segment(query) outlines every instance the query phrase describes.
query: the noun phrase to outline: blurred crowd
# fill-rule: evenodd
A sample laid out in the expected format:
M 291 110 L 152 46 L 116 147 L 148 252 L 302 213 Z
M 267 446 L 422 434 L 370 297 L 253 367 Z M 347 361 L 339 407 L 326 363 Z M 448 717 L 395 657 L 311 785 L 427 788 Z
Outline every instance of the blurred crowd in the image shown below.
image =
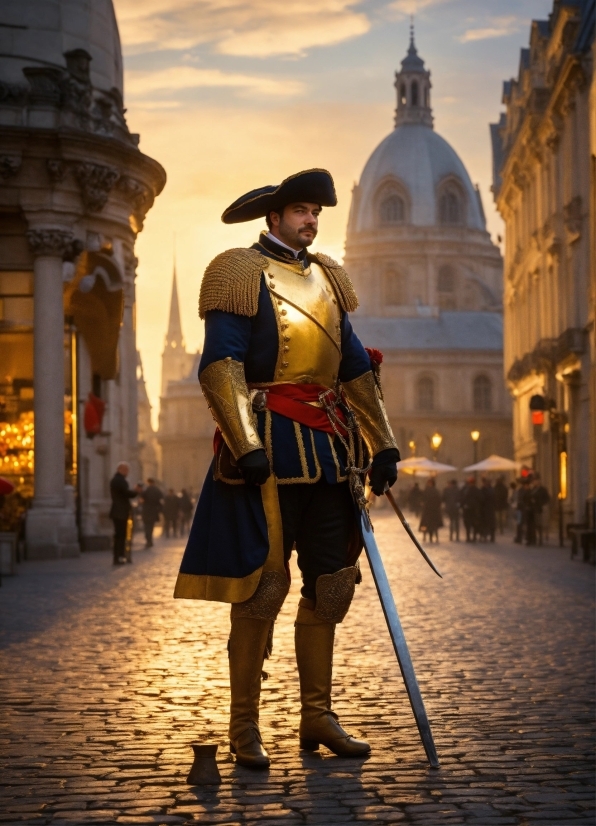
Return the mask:
M 133 506 L 133 517 L 136 528 L 140 528 L 144 531 L 146 547 L 152 547 L 154 530 L 158 523 L 162 523 L 162 535 L 167 538 L 184 537 L 188 534 L 195 505 L 195 499 L 192 490 L 183 489 L 178 493 L 171 487 L 164 493 L 156 483 L 154 479 L 148 478 L 145 486 L 142 482 L 137 485 L 138 495 L 137 503 Z
M 533 473 L 507 484 L 504 477 L 499 477 L 494 484 L 488 477 L 482 477 L 479 481 L 471 475 L 461 487 L 453 479 L 439 492 L 435 478 L 429 478 L 422 489 L 417 481 L 408 489 L 400 490 L 399 497 L 402 508 L 407 508 L 420 518 L 419 527 L 425 541 L 438 541 L 438 530 L 448 523 L 450 541 L 460 541 L 460 533 L 465 533 L 466 542 L 495 542 L 496 533 L 503 534 L 508 527 L 514 527 L 514 542 L 541 546 L 548 537 L 548 506 L 550 502 L 550 494 L 542 483 L 538 474 Z

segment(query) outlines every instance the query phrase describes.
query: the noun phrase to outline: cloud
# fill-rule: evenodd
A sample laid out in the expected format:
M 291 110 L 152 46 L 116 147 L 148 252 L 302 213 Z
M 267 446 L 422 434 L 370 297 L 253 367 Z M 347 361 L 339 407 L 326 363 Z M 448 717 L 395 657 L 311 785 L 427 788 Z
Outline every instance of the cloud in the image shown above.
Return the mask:
M 522 21 L 517 16 L 510 16 L 508 17 L 492 18 L 490 21 L 491 25 L 486 27 L 468 29 L 461 35 L 457 38 L 460 42 L 464 43 L 497 38 L 510 35 L 518 32 Z
M 246 93 L 254 92 L 260 95 L 268 96 L 293 97 L 301 94 L 304 90 L 304 85 L 298 81 L 287 79 L 280 79 L 236 73 L 227 73 L 217 69 L 203 69 L 185 65 L 174 66 L 153 72 L 135 70 L 126 72 L 126 94 L 128 99 L 142 98 L 155 93 L 166 92 L 170 93 L 186 89 L 199 88 L 233 87 Z
M 412 14 L 415 15 L 424 9 L 441 5 L 453 1 L 451 0 L 394 0 L 394 2 L 390 4 L 389 8 L 403 16 Z
M 173 0 L 167 5 L 161 0 L 115 0 L 120 32 L 129 52 L 151 51 L 169 49 L 186 49 L 203 44 L 211 44 L 217 53 L 235 56 L 266 57 L 277 55 L 303 55 L 309 48 L 335 44 L 366 33 L 371 25 L 367 15 L 355 9 L 363 0 L 303 0 L 299 3 L 267 0 Z

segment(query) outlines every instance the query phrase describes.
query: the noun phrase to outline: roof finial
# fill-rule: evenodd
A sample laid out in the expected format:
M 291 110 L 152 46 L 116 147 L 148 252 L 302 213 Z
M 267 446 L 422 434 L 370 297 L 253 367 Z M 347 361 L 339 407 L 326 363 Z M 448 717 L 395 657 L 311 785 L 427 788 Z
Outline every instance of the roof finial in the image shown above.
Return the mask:
M 415 47 L 414 38 L 414 16 L 413 12 L 410 16 L 410 47 Z

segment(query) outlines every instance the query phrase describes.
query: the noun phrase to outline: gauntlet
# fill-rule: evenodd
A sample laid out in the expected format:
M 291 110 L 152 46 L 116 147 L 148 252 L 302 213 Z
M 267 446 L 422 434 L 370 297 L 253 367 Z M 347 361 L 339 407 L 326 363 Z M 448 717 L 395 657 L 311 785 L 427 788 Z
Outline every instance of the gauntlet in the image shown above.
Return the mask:
M 369 448 L 372 458 L 382 451 L 390 448 L 397 449 L 397 445 L 390 425 L 383 401 L 373 372 L 369 371 L 351 381 L 342 383 L 343 390 L 350 406 L 354 412 L 362 434 Z
M 212 363 L 202 371 L 199 378 L 203 392 L 214 418 L 235 460 L 254 450 L 264 449 L 257 430 L 256 420 L 252 408 L 250 393 L 246 383 L 243 364 L 228 357 Z

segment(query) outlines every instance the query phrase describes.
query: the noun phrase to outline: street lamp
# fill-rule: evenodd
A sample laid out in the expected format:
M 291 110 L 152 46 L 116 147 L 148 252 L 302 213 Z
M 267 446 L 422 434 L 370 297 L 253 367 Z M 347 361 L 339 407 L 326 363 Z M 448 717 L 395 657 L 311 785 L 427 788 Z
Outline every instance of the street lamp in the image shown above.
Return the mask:
M 442 442 L 443 438 L 441 434 L 437 432 L 435 432 L 430 440 L 434 458 L 436 461 L 437 454 Z
M 472 430 L 470 434 L 471 438 L 473 442 L 474 450 L 474 458 L 473 463 L 476 464 L 478 460 L 478 443 L 480 436 L 480 431 L 476 430 Z

